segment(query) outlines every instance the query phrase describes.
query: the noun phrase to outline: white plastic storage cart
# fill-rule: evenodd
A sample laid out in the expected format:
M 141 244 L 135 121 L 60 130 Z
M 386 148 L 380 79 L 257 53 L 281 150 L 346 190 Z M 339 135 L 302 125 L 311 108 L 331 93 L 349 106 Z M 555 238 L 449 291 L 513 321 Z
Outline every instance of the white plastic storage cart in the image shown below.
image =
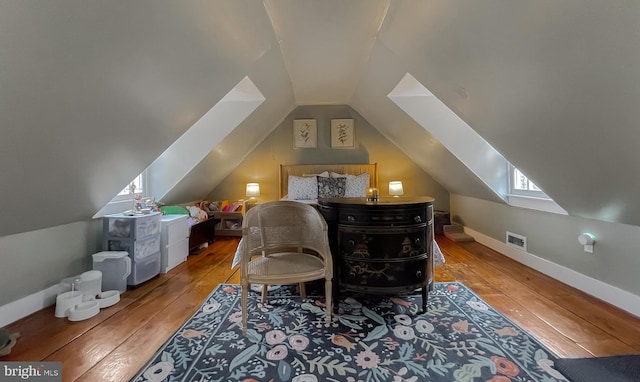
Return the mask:
M 161 244 L 160 248 L 161 252 L 161 273 L 166 273 L 170 270 L 186 260 L 189 253 L 189 238 L 188 215 L 164 215 L 161 219 Z
M 131 260 L 131 272 L 127 280 L 127 285 L 136 286 L 160 274 L 161 259 L 160 246 L 160 239 L 161 213 L 155 212 L 149 214 L 129 216 L 121 213 L 105 216 L 103 220 L 103 251 L 127 251 Z

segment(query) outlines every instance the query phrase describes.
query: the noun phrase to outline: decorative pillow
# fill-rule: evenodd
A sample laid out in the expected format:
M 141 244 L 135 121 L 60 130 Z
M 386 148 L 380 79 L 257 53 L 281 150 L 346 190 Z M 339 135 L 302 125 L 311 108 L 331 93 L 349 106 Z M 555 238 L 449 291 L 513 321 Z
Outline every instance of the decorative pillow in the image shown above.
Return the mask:
M 363 173 L 352 178 L 348 177 L 346 181 L 345 197 L 366 197 L 366 191 L 369 186 L 370 180 L 370 173 Z
M 318 198 L 344 197 L 345 191 L 346 178 L 337 178 L 317 177 L 318 191 Z
M 189 210 L 182 206 L 176 205 L 171 205 L 169 206 L 164 206 L 160 208 L 163 213 L 167 215 L 180 214 L 185 215 L 189 215 Z
M 344 197 L 366 197 L 366 191 L 369 185 L 370 177 L 369 173 L 363 173 L 357 176 L 349 174 L 340 174 L 333 172 L 329 175 L 333 178 L 342 178 L 346 179 L 345 189 L 345 193 Z
M 301 177 L 289 175 L 288 180 L 288 198 L 291 200 L 313 200 L 318 198 L 318 186 L 317 177 L 313 176 L 309 177 Z

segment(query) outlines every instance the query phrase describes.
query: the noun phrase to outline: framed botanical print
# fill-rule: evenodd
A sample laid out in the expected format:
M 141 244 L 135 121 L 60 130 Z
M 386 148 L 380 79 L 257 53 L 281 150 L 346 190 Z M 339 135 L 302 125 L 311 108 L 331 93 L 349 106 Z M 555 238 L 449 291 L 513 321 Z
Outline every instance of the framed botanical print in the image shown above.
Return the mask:
M 317 148 L 317 124 L 315 119 L 297 119 L 293 121 L 293 144 L 294 148 Z
M 354 119 L 331 119 L 331 148 L 355 148 L 354 127 Z

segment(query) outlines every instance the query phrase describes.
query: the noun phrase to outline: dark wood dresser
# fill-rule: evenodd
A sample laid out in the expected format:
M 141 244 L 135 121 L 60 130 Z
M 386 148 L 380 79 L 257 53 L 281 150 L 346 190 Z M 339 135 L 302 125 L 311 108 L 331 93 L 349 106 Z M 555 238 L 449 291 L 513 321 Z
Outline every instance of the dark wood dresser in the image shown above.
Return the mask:
M 329 229 L 329 238 L 334 264 L 334 293 L 336 297 L 344 290 L 372 294 L 385 294 L 389 295 L 408 294 L 419 288 L 422 289 L 423 310 L 426 312 L 427 290 L 433 287 L 433 197 L 383 197 L 375 201 L 369 201 L 365 198 L 322 198 L 318 200 L 318 209 L 328 223 Z

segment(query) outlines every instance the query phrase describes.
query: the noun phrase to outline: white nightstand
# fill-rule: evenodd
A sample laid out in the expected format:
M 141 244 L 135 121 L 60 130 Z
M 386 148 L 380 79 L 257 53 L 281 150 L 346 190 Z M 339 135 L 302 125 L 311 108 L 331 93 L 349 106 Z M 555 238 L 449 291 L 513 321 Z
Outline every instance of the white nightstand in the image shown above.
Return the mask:
M 170 270 L 186 260 L 189 253 L 189 240 L 188 215 L 163 215 L 161 218 L 161 266 L 160 273 L 166 273 Z

